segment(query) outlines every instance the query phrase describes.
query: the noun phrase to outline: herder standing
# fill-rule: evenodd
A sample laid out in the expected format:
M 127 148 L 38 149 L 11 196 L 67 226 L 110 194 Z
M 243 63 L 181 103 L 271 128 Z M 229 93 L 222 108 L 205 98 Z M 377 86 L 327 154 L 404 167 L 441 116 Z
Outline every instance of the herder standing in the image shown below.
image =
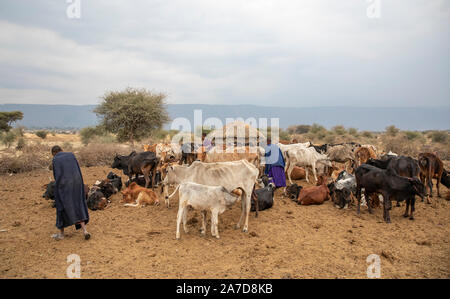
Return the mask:
M 61 231 L 51 236 L 58 241 L 64 238 L 64 228 L 75 224 L 76 229 L 83 229 L 84 238 L 88 240 L 91 235 L 87 232 L 86 225 L 89 221 L 89 216 L 85 196 L 83 179 L 79 165 L 73 153 L 69 152 L 63 152 L 59 146 L 54 146 L 51 151 L 53 156 L 53 172 L 55 180 L 55 190 L 56 220 L 56 227 Z

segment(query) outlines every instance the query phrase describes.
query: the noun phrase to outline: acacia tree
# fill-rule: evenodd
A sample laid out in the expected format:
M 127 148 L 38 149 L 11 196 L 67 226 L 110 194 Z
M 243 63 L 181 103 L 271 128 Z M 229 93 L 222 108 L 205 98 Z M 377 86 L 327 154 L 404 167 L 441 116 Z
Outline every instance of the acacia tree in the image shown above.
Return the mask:
M 99 106 L 93 110 L 101 120 L 100 125 L 105 131 L 117 134 L 118 141 L 129 141 L 132 143 L 148 136 L 154 131 L 161 128 L 163 124 L 169 121 L 169 116 L 167 112 L 165 100 L 167 96 L 163 93 L 156 93 L 143 89 L 127 88 L 123 91 L 110 91 L 105 93 Z
M 23 117 L 23 113 L 20 111 L 13 111 L 9 112 L 0 112 L 0 131 L 4 131 L 8 132 L 12 127 L 11 126 L 12 123 L 22 119 Z

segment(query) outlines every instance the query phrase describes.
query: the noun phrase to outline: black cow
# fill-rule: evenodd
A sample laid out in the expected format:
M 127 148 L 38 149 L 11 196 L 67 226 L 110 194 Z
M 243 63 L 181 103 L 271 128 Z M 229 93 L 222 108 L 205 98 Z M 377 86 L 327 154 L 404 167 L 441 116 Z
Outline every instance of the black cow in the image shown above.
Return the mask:
M 266 187 L 254 190 L 256 197 L 258 209 L 260 211 L 268 209 L 272 207 L 273 205 L 273 198 L 274 194 L 275 186 L 273 183 L 269 183 Z M 251 202 L 251 211 L 256 211 L 255 202 L 253 199 Z
M 196 149 L 196 147 L 194 143 L 186 143 L 181 146 L 182 154 L 180 162 L 180 165 L 184 165 L 182 164 L 185 163 L 189 165 L 193 163 L 197 158 Z
M 387 169 L 389 168 L 394 170 L 398 175 L 411 178 L 418 178 L 420 173 L 420 168 L 417 160 L 410 157 L 402 156 L 383 156 L 383 159 L 376 159 L 370 158 L 367 162 L 367 164 L 383 169 Z
M 441 184 L 442 184 L 448 188 L 450 188 L 450 176 L 449 176 L 447 171 L 444 169 L 441 179 Z
M 112 172 L 110 172 L 107 176 L 107 178 L 111 184 L 112 184 L 115 189 L 115 193 L 121 191 L 122 187 L 122 181 L 121 177 L 116 174 Z
M 298 185 L 295 183 L 286 188 L 286 193 L 287 197 L 288 197 L 294 201 L 298 202 L 297 201 L 297 199 L 301 190 L 303 187 Z
M 94 211 L 97 210 L 103 210 L 107 205 L 109 201 L 103 192 L 102 192 L 100 187 L 96 186 L 94 186 L 89 193 L 87 200 L 87 204 L 88 208 Z
M 355 174 L 357 185 L 357 196 L 358 202 L 357 213 L 360 214 L 361 189 L 365 188 L 365 197 L 367 201 L 370 197 L 368 196 L 373 193 L 379 193 L 383 195 L 383 206 L 384 204 L 383 217 L 386 223 L 390 223 L 390 218 L 389 211 L 391 208 L 391 198 L 395 197 L 397 201 L 406 200 L 406 210 L 403 217 L 408 217 L 408 211 L 410 204 L 411 206 L 410 220 L 414 219 L 413 213 L 415 210 L 415 195 L 417 195 L 424 199 L 426 193 L 424 184 L 417 178 L 409 178 L 398 175 L 391 167 L 385 170 L 371 165 L 364 164 L 356 169 Z M 368 207 L 370 211 L 370 205 L 368 201 Z
M 314 148 L 317 152 L 322 154 L 326 154 L 326 153 L 328 149 L 328 144 L 324 144 L 319 146 L 313 145 L 310 141 L 310 147 L 314 147 Z
M 133 175 L 137 176 L 143 174 L 146 181 L 145 188 L 149 187 L 150 181 L 150 172 L 152 179 L 152 188 L 156 187 L 156 170 L 160 160 L 154 152 L 149 151 L 145 152 L 137 153 L 134 150 L 130 155 L 126 156 L 122 156 L 116 155 L 113 163 L 111 167 L 114 168 L 123 170 L 123 173 L 128 176 L 131 181 Z
M 55 189 L 56 183 L 55 181 L 51 181 L 50 183 L 46 185 L 46 189 L 43 195 L 41 196 L 47 200 L 53 200 L 52 207 L 55 208 L 56 206 L 54 201 L 55 199 Z M 87 199 L 89 190 L 88 184 L 87 186 L 85 183 L 84 187 L 86 199 Z

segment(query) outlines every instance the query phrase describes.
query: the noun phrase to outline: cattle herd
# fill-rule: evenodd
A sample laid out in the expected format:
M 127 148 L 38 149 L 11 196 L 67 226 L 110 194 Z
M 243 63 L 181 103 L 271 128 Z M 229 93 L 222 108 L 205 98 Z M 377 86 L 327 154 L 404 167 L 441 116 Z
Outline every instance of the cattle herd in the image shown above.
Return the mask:
M 123 187 L 121 177 L 111 171 L 105 180 L 97 181 L 90 189 L 85 185 L 87 205 L 92 210 L 103 210 L 108 204 L 110 195 L 121 191 L 123 197 L 121 201 L 126 206 L 141 207 L 147 205 L 160 205 L 159 197 L 164 196 L 165 205 L 170 208 L 170 199 L 178 192 L 179 206 L 177 217 L 176 238 L 180 238 L 180 225 L 187 232 L 186 222 L 188 206 L 201 211 L 202 221 L 201 233 L 206 234 L 206 216 L 208 209 L 211 213 L 211 234 L 219 239 L 218 216 L 237 201 L 241 201 L 241 215 L 236 227 L 248 232 L 248 220 L 250 211 L 255 211 L 255 217 L 261 211 L 273 207 L 275 186 L 264 173 L 264 148 L 257 146 L 240 145 L 224 152 L 225 146 L 213 146 L 207 149 L 190 143 L 182 145 L 161 144 L 145 145 L 143 152 L 138 153 L 134 151 L 127 156 L 116 155 L 111 167 L 122 171 L 128 178 Z M 439 185 L 442 184 L 449 189 L 450 179 L 439 157 L 434 153 L 422 153 L 416 158 L 398 155 L 391 152 L 384 154 L 379 152 L 375 146 L 350 143 L 315 145 L 310 142 L 305 143 L 277 144 L 284 159 L 286 175 L 290 184 L 283 189 L 283 196 L 288 197 L 300 205 L 322 204 L 328 200 L 338 208 L 344 208 L 355 205 L 359 215 L 361 204 L 366 205 L 369 213 L 382 204 L 384 221 L 390 223 L 389 211 L 393 201 L 406 203 L 405 217 L 414 218 L 416 195 L 431 204 L 432 190 L 432 179 L 436 179 L 437 194 L 441 196 Z M 303 187 L 291 181 L 293 179 L 310 181 L 310 171 L 316 186 Z M 49 183 L 43 196 L 49 200 L 54 197 L 53 193 L 54 183 Z M 169 195 L 168 186 L 174 186 L 175 190 Z M 161 189 L 158 193 L 155 188 Z

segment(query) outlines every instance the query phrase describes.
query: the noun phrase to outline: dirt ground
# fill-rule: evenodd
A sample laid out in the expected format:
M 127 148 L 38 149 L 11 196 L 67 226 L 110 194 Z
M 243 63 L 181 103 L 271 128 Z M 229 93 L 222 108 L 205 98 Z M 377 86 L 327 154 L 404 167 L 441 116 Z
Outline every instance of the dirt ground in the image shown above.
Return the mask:
M 319 206 L 299 206 L 290 200 L 281 196 L 281 190 L 277 190 L 274 208 L 261 212 L 258 218 L 251 214 L 249 222 L 249 234 L 233 229 L 240 216 L 240 203 L 234 206 L 219 217 L 220 240 L 211 237 L 209 223 L 206 237 L 200 236 L 200 212 L 189 211 L 189 234 L 181 233 L 181 240 L 175 240 L 177 199 L 173 200 L 171 208 L 167 209 L 164 205 L 139 208 L 125 207 L 119 203 L 120 195 L 113 195 L 111 204 L 104 211 L 90 211 L 90 221 L 88 228 L 93 237 L 88 241 L 84 240 L 81 232 L 71 228 L 66 229 L 66 238 L 61 241 L 53 241 L 50 236 L 55 231 L 55 211 L 46 200 L 41 197 L 44 185 L 52 175 L 50 171 L 0 176 L 0 278 L 65 278 L 69 254 L 78 254 L 81 259 L 81 278 L 365 278 L 369 263 L 365 261 L 371 253 L 381 256 L 381 278 L 450 278 L 450 214 L 448 210 L 450 202 L 435 196 L 433 204 L 417 202 L 414 222 L 402 216 L 405 207 L 393 207 L 390 225 L 382 222 L 382 208 L 377 208 L 372 216 L 364 206 L 360 216 L 356 215 L 355 207 L 345 210 L 336 209 L 329 201 Z M 107 167 L 82 168 L 85 182 L 91 185 L 98 179 L 103 179 L 111 169 Z M 443 197 L 448 190 L 441 186 Z

